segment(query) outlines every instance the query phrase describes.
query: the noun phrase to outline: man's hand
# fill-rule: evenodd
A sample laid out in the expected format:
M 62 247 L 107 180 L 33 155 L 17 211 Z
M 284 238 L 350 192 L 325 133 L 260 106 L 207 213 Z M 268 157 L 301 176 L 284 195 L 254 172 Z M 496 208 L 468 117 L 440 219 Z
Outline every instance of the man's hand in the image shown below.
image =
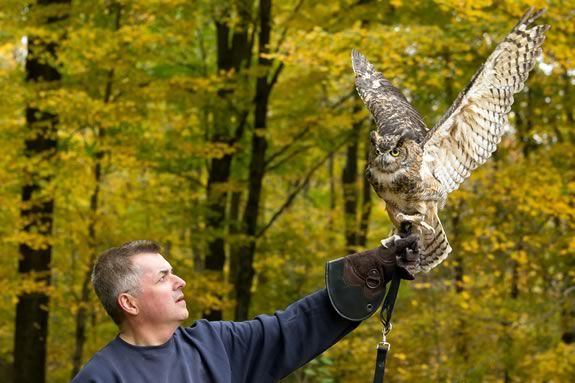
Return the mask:
M 407 271 L 406 267 L 414 266 L 419 262 L 418 239 L 417 235 L 408 235 L 403 237 L 395 236 L 385 241 L 385 244 L 377 248 L 354 254 L 329 262 L 326 268 L 326 283 L 332 304 L 341 315 L 352 320 L 363 320 L 375 312 L 381 303 L 385 294 L 385 286 L 393 277 L 394 273 L 398 272 L 401 278 L 410 280 L 415 279 L 413 275 Z

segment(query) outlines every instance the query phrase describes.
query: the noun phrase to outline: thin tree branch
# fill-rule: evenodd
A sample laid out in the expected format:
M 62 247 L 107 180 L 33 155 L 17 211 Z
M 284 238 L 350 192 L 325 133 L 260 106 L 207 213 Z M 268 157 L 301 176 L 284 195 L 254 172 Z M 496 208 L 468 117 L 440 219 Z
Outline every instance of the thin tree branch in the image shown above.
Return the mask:
M 563 294 L 563 296 L 561 300 L 562 303 L 570 293 L 575 292 L 575 285 L 573 286 L 571 286 L 564 290 L 562 294 Z
M 310 130 L 311 128 L 310 126 L 306 126 L 306 127 L 292 138 L 291 142 L 285 145 L 280 149 L 276 152 L 271 155 L 265 162 L 265 166 L 267 167 L 272 161 L 278 157 L 283 154 L 295 144 L 297 140 L 299 140 L 305 136 Z
M 280 63 L 273 74 L 270 82 L 267 85 L 270 92 L 271 90 L 277 81 L 279 76 L 279 75 L 285 66 L 284 62 L 280 62 Z
M 286 200 L 283 204 L 273 215 L 266 225 L 260 229 L 256 235 L 256 239 L 261 237 L 273 224 L 291 205 L 297 196 L 305 187 L 309 182 L 314 173 L 336 152 L 347 143 L 349 136 L 350 135 L 346 135 L 345 139 L 340 142 L 336 147 L 320 160 L 317 164 L 312 167 L 308 173 L 292 193 L 288 196 Z
M 298 155 L 303 152 L 305 152 L 311 147 L 308 145 L 306 146 L 302 146 L 302 147 L 295 150 L 290 154 L 285 157 L 274 164 L 265 169 L 268 171 L 272 171 L 278 168 L 282 165 Z
M 253 49 L 256 34 L 258 30 L 258 23 L 253 22 L 252 26 L 253 26 L 249 39 L 248 37 L 248 50 L 250 53 L 247 58 L 246 66 L 249 67 L 247 68 L 251 67 L 252 54 L 251 53 Z
M 359 0 L 356 2 L 351 4 L 346 8 L 337 11 L 333 13 L 329 23 L 323 28 L 329 32 L 333 32 L 340 28 L 342 24 L 342 17 L 347 17 L 349 13 L 357 7 L 360 6 L 369 4 L 373 0 Z
M 199 42 L 199 47 L 201 60 L 201 64 L 203 77 L 207 78 L 208 74 L 208 66 L 207 61 L 208 61 L 206 49 L 204 42 L 203 36 L 199 29 L 197 29 L 196 32 L 196 38 Z
M 307 126 L 295 136 L 289 144 L 287 144 L 280 149 L 269 157 L 266 161 L 266 167 L 270 170 L 276 168 L 283 163 L 288 159 L 293 158 L 294 153 L 300 153 L 301 149 L 291 154 L 286 158 L 271 166 L 271 162 L 283 154 L 293 146 L 296 142 L 302 138 L 308 133 L 312 126 Z M 330 110 L 331 109 L 337 108 L 354 95 L 355 89 L 353 91 L 346 95 L 341 98 L 329 106 Z M 362 123 L 369 119 L 369 116 L 358 122 Z M 306 147 L 304 150 L 308 149 Z
M 249 110 L 244 110 L 241 115 L 240 118 L 238 125 L 235 130 L 234 137 L 234 143 L 238 142 L 241 138 L 245 129 L 246 124 L 248 115 L 249 115 Z
M 346 101 L 353 97 L 356 91 L 355 88 L 352 91 L 342 97 L 338 100 L 332 104 L 331 103 L 330 108 L 338 108 Z
M 287 36 L 287 33 L 289 29 L 287 25 L 293 20 L 301 8 L 304 2 L 304 0 L 300 0 L 295 6 L 293 11 L 284 23 L 286 26 L 282 32 L 277 44 L 276 48 L 274 52 L 274 53 L 278 53 L 280 51 L 281 47 Z

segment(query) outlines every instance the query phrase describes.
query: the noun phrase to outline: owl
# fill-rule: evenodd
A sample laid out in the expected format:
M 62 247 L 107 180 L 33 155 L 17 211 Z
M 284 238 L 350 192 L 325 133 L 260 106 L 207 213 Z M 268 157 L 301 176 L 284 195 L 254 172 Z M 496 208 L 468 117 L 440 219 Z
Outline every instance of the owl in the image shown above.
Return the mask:
M 410 104 L 400 91 L 379 73 L 367 59 L 354 49 L 352 53 L 352 63 L 356 78 L 355 82 L 358 93 L 374 119 L 377 128 L 370 133 L 371 148 L 366 169 L 366 177 L 376 192 L 385 202 L 387 211 L 394 226 L 398 229 L 408 223 L 412 232 L 419 233 L 420 265 L 410 266 L 408 270 L 413 273 L 430 270 L 444 260 L 452 251 L 437 212 L 444 207 L 449 193 L 457 189 L 473 170 L 486 161 L 495 150 L 502 137 L 514 99 L 513 95 L 521 90 L 540 53 L 548 25 L 531 25 L 545 10 L 535 12 L 532 7 L 519 21 L 504 40 L 499 44 L 472 78 L 470 82 L 435 126 L 428 130 L 421 116 Z

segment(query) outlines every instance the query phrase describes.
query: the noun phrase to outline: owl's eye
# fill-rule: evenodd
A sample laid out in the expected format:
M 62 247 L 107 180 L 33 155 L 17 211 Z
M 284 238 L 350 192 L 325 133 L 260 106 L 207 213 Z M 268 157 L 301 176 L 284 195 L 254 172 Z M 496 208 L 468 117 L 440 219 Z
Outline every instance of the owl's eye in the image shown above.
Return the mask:
M 394 157 L 400 156 L 398 155 L 400 154 L 399 150 L 395 149 L 392 149 L 389 153 Z

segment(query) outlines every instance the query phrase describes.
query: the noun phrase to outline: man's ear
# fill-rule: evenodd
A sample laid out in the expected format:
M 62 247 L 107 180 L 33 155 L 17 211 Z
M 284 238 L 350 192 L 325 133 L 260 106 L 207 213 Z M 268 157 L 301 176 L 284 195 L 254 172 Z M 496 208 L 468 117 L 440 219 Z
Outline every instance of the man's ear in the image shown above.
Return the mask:
M 126 314 L 136 316 L 139 312 L 139 308 L 137 300 L 135 297 L 128 293 L 121 293 L 118 297 L 117 302 L 118 304 Z

